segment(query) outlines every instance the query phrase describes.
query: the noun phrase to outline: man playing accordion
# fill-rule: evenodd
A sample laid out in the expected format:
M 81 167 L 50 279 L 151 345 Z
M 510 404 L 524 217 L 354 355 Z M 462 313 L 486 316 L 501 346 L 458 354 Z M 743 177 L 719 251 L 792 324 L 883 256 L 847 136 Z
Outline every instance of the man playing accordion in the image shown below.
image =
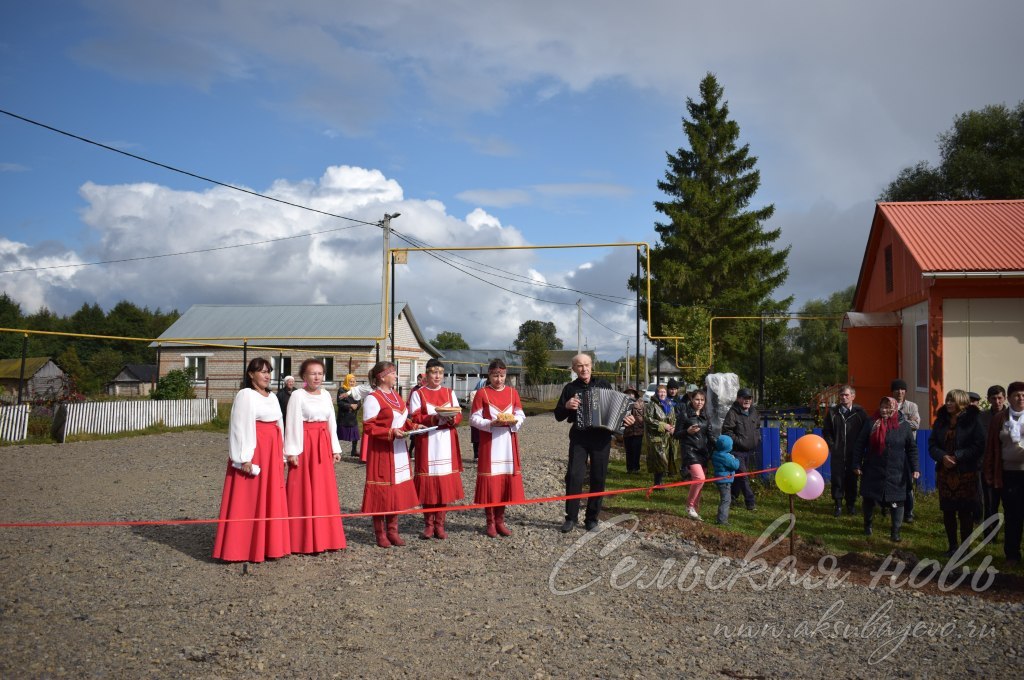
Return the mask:
M 612 431 L 597 427 L 582 429 L 576 416 L 581 404 L 580 396 L 586 391 L 594 388 L 613 389 L 609 383 L 602 379 L 592 380 L 592 358 L 586 354 L 579 354 L 572 358 L 572 368 L 578 377 L 564 387 L 555 409 L 555 416 L 558 421 L 570 420 L 568 465 L 565 479 L 567 496 L 581 493 L 589 462 L 589 492 L 594 493 L 604 491 L 609 460 Z M 566 500 L 564 522 L 560 530 L 566 534 L 574 529 L 578 521 L 580 499 Z M 589 531 L 596 528 L 603 498 L 599 496 L 587 499 L 584 526 Z M 634 418 L 628 413 L 623 421 L 623 425 L 632 425 Z

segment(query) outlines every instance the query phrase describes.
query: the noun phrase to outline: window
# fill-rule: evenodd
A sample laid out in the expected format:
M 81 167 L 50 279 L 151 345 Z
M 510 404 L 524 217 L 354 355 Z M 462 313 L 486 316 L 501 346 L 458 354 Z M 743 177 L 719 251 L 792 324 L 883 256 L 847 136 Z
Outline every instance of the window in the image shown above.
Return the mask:
M 928 382 L 929 345 L 928 340 L 927 323 L 916 325 L 916 387 L 920 390 L 928 390 Z
M 193 382 L 204 382 L 207 376 L 206 367 L 207 356 L 185 356 L 185 370 L 190 376 Z
M 279 379 L 283 381 L 285 377 L 292 374 L 292 364 L 291 357 L 278 356 L 271 356 L 272 372 L 272 382 L 276 383 Z
M 885 283 L 885 291 L 888 293 L 892 293 L 894 289 L 893 255 L 892 249 L 892 245 L 887 245 L 884 250 Z
M 321 357 L 315 357 L 322 361 L 324 365 L 324 383 L 334 383 L 334 360 L 333 356 L 323 356 Z

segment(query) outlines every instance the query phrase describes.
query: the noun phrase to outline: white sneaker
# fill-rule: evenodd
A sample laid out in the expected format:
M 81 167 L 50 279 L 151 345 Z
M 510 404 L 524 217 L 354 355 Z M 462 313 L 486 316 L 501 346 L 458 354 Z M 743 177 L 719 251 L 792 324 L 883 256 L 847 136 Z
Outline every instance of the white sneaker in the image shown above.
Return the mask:
M 693 520 L 698 521 L 703 521 L 701 517 L 693 507 L 687 507 L 687 517 Z

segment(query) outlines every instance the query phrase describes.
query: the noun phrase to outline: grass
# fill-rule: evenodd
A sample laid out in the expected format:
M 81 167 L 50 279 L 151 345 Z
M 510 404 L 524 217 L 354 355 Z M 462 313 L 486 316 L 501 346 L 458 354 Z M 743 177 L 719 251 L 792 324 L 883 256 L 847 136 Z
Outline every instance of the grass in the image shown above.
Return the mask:
M 865 537 L 860 499 L 854 516 L 844 514 L 838 518 L 833 517 L 833 504 L 827 489 L 820 498 L 812 501 L 795 498 L 796 534 L 803 540 L 832 554 L 861 553 L 883 557 L 896 548 L 901 551 L 914 553 L 918 558 L 930 558 L 945 562 L 943 554 L 948 548 L 937 493 L 917 493 L 915 500 L 915 523 L 902 525 L 902 542 L 896 544 L 889 540 L 890 524 L 888 517 L 875 516 L 873 537 Z M 779 516 L 789 512 L 789 497 L 773 486 L 756 481 L 752 484 L 757 502 L 754 512 L 745 510 L 742 499 L 732 507 L 726 531 L 756 537 Z M 643 492 L 609 497 L 605 503 L 608 510 L 658 512 L 682 517 L 685 513 L 685 503 L 688 487 L 681 486 L 654 492 L 648 500 Z M 608 490 L 652 485 L 652 476 L 647 473 L 626 475 L 624 460 L 612 458 L 606 484 Z M 1020 567 L 1008 568 L 1004 565 L 1001 532 L 999 542 L 989 541 L 968 564 L 972 567 L 978 566 L 985 555 L 991 556 L 993 567 L 1016 574 L 1024 573 Z M 713 527 L 719 499 L 718 491 L 712 482 L 705 485 L 701 497 L 702 515 Z

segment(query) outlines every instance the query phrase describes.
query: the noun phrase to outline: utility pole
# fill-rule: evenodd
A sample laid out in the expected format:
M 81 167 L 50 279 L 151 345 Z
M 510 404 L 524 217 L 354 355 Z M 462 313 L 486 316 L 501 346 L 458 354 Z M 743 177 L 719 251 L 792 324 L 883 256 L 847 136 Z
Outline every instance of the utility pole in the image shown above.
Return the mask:
M 387 312 L 389 284 L 390 235 L 391 231 L 390 224 L 391 220 L 400 216 L 400 213 L 385 213 L 384 217 L 380 224 L 382 228 L 383 236 L 382 269 L 382 276 L 381 321 L 381 328 L 388 326 L 387 321 Z M 382 339 L 385 344 L 383 348 L 385 357 L 387 354 L 387 338 Z
M 627 337 L 626 344 L 625 361 L 626 365 L 625 370 L 625 379 L 624 384 L 629 387 L 630 381 L 630 354 L 629 350 L 630 346 L 630 341 Z

